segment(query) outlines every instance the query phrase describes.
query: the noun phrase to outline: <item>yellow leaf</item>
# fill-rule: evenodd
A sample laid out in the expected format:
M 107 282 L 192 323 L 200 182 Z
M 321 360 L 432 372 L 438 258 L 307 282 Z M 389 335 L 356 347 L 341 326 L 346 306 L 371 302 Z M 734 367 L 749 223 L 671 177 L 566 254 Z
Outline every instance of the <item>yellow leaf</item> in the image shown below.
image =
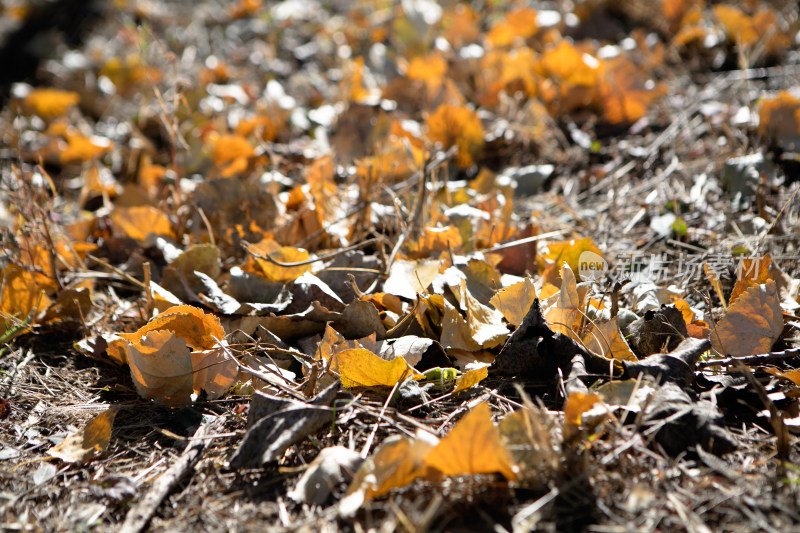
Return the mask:
M 341 351 L 335 355 L 337 361 L 342 384 L 345 388 L 383 386 L 392 387 L 405 376 L 412 375 L 416 378 L 423 376 L 409 367 L 404 358 L 398 356 L 390 361 L 385 360 L 368 350 L 360 348 Z
M 34 90 L 29 93 L 24 100 L 23 105 L 44 119 L 49 119 L 62 116 L 72 107 L 78 104 L 80 100 L 79 95 L 74 92 L 48 88 Z
M 458 3 L 451 10 L 447 12 L 443 18 L 443 26 L 447 28 L 444 35 L 448 42 L 456 49 L 470 43 L 474 43 L 478 38 L 480 34 L 480 17 L 467 3 Z
M 456 161 L 459 167 L 464 168 L 473 164 L 483 145 L 484 130 L 480 120 L 475 112 L 466 106 L 442 105 L 426 120 L 428 131 L 428 136 L 432 141 L 441 143 L 445 150 L 453 146 L 458 146 Z
M 688 303 L 684 299 L 680 299 L 673 302 L 674 305 L 681 313 L 685 323 L 688 325 L 694 321 L 694 313 L 691 309 Z
M 279 263 L 290 263 L 307 261 L 309 258 L 309 252 L 303 249 L 286 246 L 282 246 L 273 240 L 268 238 L 256 243 L 248 246 L 248 250 L 255 255 L 256 262 L 269 280 L 282 282 L 291 281 L 311 270 L 311 264 L 292 267 L 282 267 L 266 259 L 260 258 L 268 256 Z
M 514 326 L 519 326 L 527 313 L 536 297 L 536 293 L 533 280 L 529 277 L 522 281 L 500 290 L 491 298 L 490 303 L 501 312 L 507 321 Z
M 772 346 L 782 333 L 784 325 L 776 283 L 770 280 L 763 284 L 754 285 L 745 290 L 728 309 L 727 313 L 714 326 L 711 333 L 712 347 L 720 353 L 729 356 L 746 356 L 769 352 Z
M 212 152 L 212 158 L 216 166 L 220 167 L 237 159 L 242 158 L 246 159 L 255 156 L 255 151 L 246 138 L 240 135 L 228 135 L 219 136 L 213 143 Z
M 580 316 L 581 303 L 577 289 L 575 277 L 568 264 L 564 263 L 561 271 L 562 283 L 557 302 L 545 312 L 545 317 L 552 330 L 567 335 L 576 340 L 575 325 Z
M 437 470 L 446 476 L 452 476 L 486 474 L 498 472 L 511 481 L 517 479 L 515 468 L 511 465 L 508 452 L 502 444 L 498 430 L 492 422 L 489 406 L 484 402 L 474 408 L 456 424 L 453 428 L 425 458 L 426 465 Z
M 752 18 L 737 8 L 729 5 L 721 4 L 713 7 L 714 14 L 720 21 L 723 25 L 728 36 L 732 40 L 743 45 L 751 45 L 758 41 L 760 36 L 756 30 Z
M 30 315 L 34 315 L 43 310 L 50 305 L 50 300 L 36 281 L 34 275 L 26 269 L 16 265 L 10 265 L 2 270 L 0 300 L 0 322 L 3 326 L 5 331 L 12 328 L 21 321 L 25 321 Z M 15 320 L 9 320 L 12 316 Z
M 431 54 L 416 57 L 410 61 L 406 75 L 409 79 L 423 81 L 430 86 L 437 86 L 442 83 L 442 79 L 447 71 L 447 62 L 439 53 L 432 53 Z
M 602 253 L 590 237 L 548 243 L 547 248 L 547 252 L 544 256 L 547 260 L 556 262 L 560 268 L 562 262 L 566 262 L 569 266 L 573 273 L 580 271 L 580 256 L 585 252 L 591 252 L 602 257 Z
M 463 350 L 472 352 L 481 350 L 481 346 L 474 340 L 472 333 L 467 322 L 458 310 L 446 300 L 444 300 L 444 315 L 441 324 L 441 343 L 445 348 L 450 349 Z
M 107 448 L 109 443 L 114 420 L 117 412 L 117 408 L 110 408 L 95 417 L 83 428 L 76 433 L 68 436 L 59 444 L 48 450 L 47 454 L 68 463 L 85 464 L 102 454 Z
M 488 366 L 483 366 L 483 367 L 471 370 L 468 371 L 456 379 L 455 388 L 453 392 L 456 393 L 474 386 L 487 377 L 488 377 Z
M 172 225 L 167 215 L 158 209 L 152 206 L 137 206 L 135 207 L 118 207 L 113 210 L 110 216 L 113 224 L 121 230 L 127 236 L 140 241 L 144 241 L 150 235 L 174 237 Z
M 190 402 L 193 391 L 193 376 L 191 360 L 191 350 L 183 339 L 170 330 L 156 330 L 145 334 L 136 343 L 128 342 L 124 343 L 125 356 L 137 391 L 143 398 L 156 400 L 167 405 L 174 405 Z
M 614 317 L 609 320 L 599 321 L 594 324 L 589 332 L 584 336 L 583 341 L 586 348 L 597 354 L 610 359 L 636 361 L 637 359 L 626 342 L 620 331 L 618 323 L 618 317 Z

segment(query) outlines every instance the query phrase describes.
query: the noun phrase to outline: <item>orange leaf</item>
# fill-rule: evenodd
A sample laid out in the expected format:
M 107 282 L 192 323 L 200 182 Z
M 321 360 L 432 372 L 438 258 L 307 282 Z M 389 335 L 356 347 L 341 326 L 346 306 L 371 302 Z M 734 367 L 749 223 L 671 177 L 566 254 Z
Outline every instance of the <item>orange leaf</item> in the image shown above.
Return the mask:
M 499 472 L 509 480 L 517 479 L 515 468 L 511 465 L 508 452 L 502 444 L 499 432 L 492 422 L 489 406 L 484 402 L 475 407 L 456 424 L 453 428 L 425 458 L 426 465 L 437 470 L 446 476 L 473 475 Z
M 196 350 L 204 350 L 218 347 L 217 340 L 223 340 L 225 333 L 218 318 L 212 314 L 204 312 L 200 309 L 187 305 L 180 305 L 171 307 L 153 318 L 136 332 L 129 334 L 123 333 L 119 336 L 132 342 L 137 342 L 150 332 L 164 330 L 169 330 L 182 339 L 190 347 Z
M 796 148 L 800 147 L 800 99 L 786 91 L 781 91 L 776 97 L 763 99 L 760 106 L 758 132 L 773 143 L 787 148 L 792 147 Z
M 583 337 L 583 343 L 587 349 L 597 354 L 610 359 L 633 361 L 638 360 L 621 334 L 618 323 L 618 317 L 614 317 L 609 320 L 598 321 L 593 324 L 591 330 Z
M 15 326 L 18 321 L 25 321 L 30 315 L 34 315 L 43 310 L 50 305 L 50 300 L 36 282 L 34 274 L 17 265 L 10 265 L 2 270 L 0 300 L 0 323 L 4 327 L 3 332 Z M 18 320 L 8 320 L 12 317 Z
M 574 392 L 570 394 L 565 403 L 564 410 L 565 421 L 564 436 L 568 440 L 577 434 L 582 424 L 583 414 L 590 410 L 595 404 L 601 401 L 601 397 L 597 394 L 591 393 Z
M 116 226 L 127 236 L 140 241 L 145 241 L 150 234 L 161 236 L 174 237 L 171 223 L 168 218 L 163 212 L 156 208 L 151 206 L 138 206 L 129 208 L 119 207 L 115 208 L 110 215 L 112 223 Z
M 62 116 L 72 107 L 79 103 L 80 99 L 78 93 L 49 88 L 44 88 L 34 90 L 29 93 L 22 104 L 44 119 L 49 119 Z
M 733 289 L 729 300 L 729 304 L 733 304 L 736 299 L 749 288 L 753 286 L 765 283 L 772 279 L 770 274 L 771 256 L 767 254 L 763 257 L 742 259 L 738 265 L 736 271 L 737 279 Z
M 67 134 L 67 146 L 59 152 L 60 161 L 64 164 L 77 161 L 84 162 L 98 158 L 112 149 L 113 144 L 110 140 L 100 137 L 86 137 L 76 134 Z
M 720 353 L 729 356 L 746 356 L 768 352 L 782 333 L 784 326 L 783 317 L 777 287 L 774 281 L 770 280 L 763 284 L 753 285 L 745 290 L 729 307 L 725 316 L 721 318 L 713 328 L 711 335 L 712 347 Z
M 519 8 L 509 12 L 504 20 L 493 26 L 487 34 L 486 39 L 489 44 L 496 47 L 508 46 L 517 38 L 527 38 L 535 34 L 538 28 L 536 20 L 537 16 L 536 10 L 529 8 Z
M 480 120 L 475 112 L 469 108 L 464 106 L 443 105 L 427 118 L 426 123 L 428 130 L 428 136 L 432 141 L 441 143 L 444 148 L 448 149 L 454 145 L 458 146 L 456 161 L 459 167 L 465 168 L 473 164 L 483 145 L 484 131 Z
M 448 68 L 446 60 L 439 53 L 432 53 L 427 55 L 415 57 L 409 64 L 406 75 L 409 79 L 423 81 L 429 86 L 438 86 L 442 83 L 442 79 L 446 73 Z

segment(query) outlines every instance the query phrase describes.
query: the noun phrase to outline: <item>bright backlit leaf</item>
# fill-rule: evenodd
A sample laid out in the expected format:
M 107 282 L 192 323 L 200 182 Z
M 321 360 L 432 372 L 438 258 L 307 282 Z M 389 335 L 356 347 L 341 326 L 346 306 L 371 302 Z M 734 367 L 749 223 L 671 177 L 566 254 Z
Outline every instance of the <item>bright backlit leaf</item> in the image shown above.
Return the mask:
M 500 290 L 491 298 L 490 303 L 501 312 L 507 321 L 514 326 L 519 326 L 530 308 L 531 305 L 536 297 L 536 293 L 533 280 L 529 277 L 524 280 Z
M 625 340 L 620 331 L 618 323 L 618 317 L 614 317 L 609 320 L 602 320 L 594 323 L 588 333 L 584 336 L 583 341 L 585 347 L 596 354 L 611 359 L 636 361 L 637 359 Z
M 498 430 L 492 421 L 489 407 L 484 401 L 467 413 L 425 458 L 426 465 L 439 471 L 442 475 L 449 476 L 488 474 L 498 472 L 511 481 L 517 479 L 515 468 L 511 464 L 508 452 L 502 444 Z
M 487 377 L 488 377 L 488 365 L 480 368 L 473 369 L 466 372 L 456 379 L 454 393 L 456 393 L 474 386 Z
M 421 377 L 422 375 L 413 371 L 403 357 L 397 357 L 389 361 L 385 360 L 368 350 L 361 348 L 355 348 L 336 353 L 335 357 L 338 364 L 338 369 L 343 386 L 348 388 L 361 387 L 384 386 L 392 387 L 402 379 L 407 376 Z

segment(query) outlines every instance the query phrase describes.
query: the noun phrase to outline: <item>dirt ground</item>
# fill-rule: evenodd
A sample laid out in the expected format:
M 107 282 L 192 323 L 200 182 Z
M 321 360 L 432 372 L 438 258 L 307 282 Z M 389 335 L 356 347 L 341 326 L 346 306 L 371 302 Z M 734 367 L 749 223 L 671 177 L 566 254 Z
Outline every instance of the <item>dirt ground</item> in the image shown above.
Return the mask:
M 313 1 L 2 1 L 0 99 L 0 231 L 4 336 L 0 340 L 0 528 L 7 531 L 204 531 L 800 531 L 800 305 L 800 13 L 795 2 L 614 1 L 542 2 Z M 429 377 L 426 394 L 393 399 L 400 386 L 343 386 L 325 406 L 327 419 L 312 430 L 285 429 L 301 437 L 264 464 L 232 467 L 232 458 L 252 430 L 254 379 L 210 400 L 205 391 L 188 403 L 145 399 L 129 365 L 117 365 L 97 343 L 98 336 L 137 331 L 160 305 L 148 282 L 167 286 L 174 257 L 199 242 L 217 249 L 213 268 L 190 266 L 174 281 L 179 299 L 219 318 L 235 354 L 270 357 L 297 378 L 257 382 L 267 394 L 308 402 L 335 373 L 321 358 L 327 324 L 360 347 L 410 333 L 432 340 L 416 370 L 453 366 L 466 374 L 464 342 L 447 337 L 444 315 L 468 297 L 446 282 L 424 297 L 391 295 L 386 280 L 395 261 L 457 263 L 478 253 L 501 276 L 529 277 L 546 309 L 546 285 L 567 293 L 559 261 L 592 249 L 602 253 L 602 276 L 580 275 L 590 297 L 630 324 L 684 304 L 689 312 L 648 350 L 646 330 L 620 326 L 632 360 L 621 362 L 594 355 L 584 334 L 574 337 L 530 310 L 520 324 L 503 320 L 504 340 L 477 346 L 469 362 L 493 363 L 481 382 L 458 393 Z M 524 449 L 513 452 L 518 480 L 493 471 L 420 476 L 345 512 L 342 505 L 353 471 L 332 482 L 332 494 L 316 505 L 288 495 L 321 450 L 340 445 L 370 458 L 390 439 L 428 431 L 441 440 L 482 402 L 487 404 L 506 444 L 503 421 L 516 411 L 526 412 Z M 281 245 L 325 256 L 324 289 L 298 289 L 294 278 L 284 280 L 292 302 L 256 298 L 257 283 L 232 296 L 236 273 L 266 262 L 242 246 L 268 235 Z M 769 254 L 772 267 L 748 294 L 774 292 L 773 316 L 757 306 L 731 327 L 736 342 L 765 337 L 765 348 L 719 350 L 712 333 L 732 312 L 743 256 L 759 260 Z M 91 459 L 70 463 L 47 453 L 110 407 L 115 413 L 110 438 Z M 171 237 L 136 236 L 135 226 L 160 223 L 135 219 L 129 229 L 113 214 L 145 204 L 167 214 Z M 15 315 L 15 267 L 36 279 L 30 299 L 45 291 L 51 306 Z M 152 516 L 134 526 L 133 513 L 193 450 L 197 456 L 152 507 Z M 27 97 L 43 86 L 72 92 L 77 100 L 50 114 Z M 380 311 L 378 339 L 369 336 L 347 306 L 366 298 Z M 248 316 L 272 317 L 266 336 L 234 337 Z M 470 240 L 442 245 L 429 228 L 460 228 L 473 223 Z M 600 415 L 588 405 L 570 416 L 564 399 L 590 396 L 601 392 Z M 601 315 L 599 304 L 570 319 L 588 333 Z M 58 298 L 92 285 L 87 308 Z M 436 113 L 447 105 L 454 109 L 437 137 Z M 536 24 L 513 23 L 527 7 L 536 10 Z M 201 269 L 227 300 L 194 280 Z M 634 383 L 649 399 L 634 401 Z M 652 358 L 671 351 L 673 364 Z M 566 244 L 588 237 L 592 247 Z M 547 55 L 565 42 L 564 56 Z M 729 20 L 728 4 L 743 10 Z

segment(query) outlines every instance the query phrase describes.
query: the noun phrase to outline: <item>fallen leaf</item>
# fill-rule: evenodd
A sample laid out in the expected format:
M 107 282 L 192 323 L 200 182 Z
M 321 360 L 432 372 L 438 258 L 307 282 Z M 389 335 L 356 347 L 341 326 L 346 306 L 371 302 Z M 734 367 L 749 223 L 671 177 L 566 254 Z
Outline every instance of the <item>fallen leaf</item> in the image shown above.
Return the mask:
M 335 354 L 338 365 L 338 369 L 343 386 L 347 388 L 381 386 L 393 387 L 402 379 L 408 375 L 417 378 L 422 375 L 414 371 L 402 357 L 397 357 L 390 361 L 384 360 L 377 355 L 363 348 L 357 348 L 342 351 Z
M 312 265 L 310 263 L 302 266 L 284 267 L 277 264 L 269 260 L 262 258 L 267 256 L 280 263 L 290 263 L 307 261 L 311 255 L 304 249 L 287 246 L 282 246 L 271 239 L 265 239 L 257 243 L 250 244 L 247 248 L 254 256 L 257 263 L 266 277 L 272 281 L 280 281 L 282 282 L 294 280 L 306 272 L 310 271 Z
M 536 298 L 536 293 L 533 280 L 529 277 L 522 281 L 500 290 L 492 297 L 490 301 L 492 305 L 501 312 L 506 320 L 513 326 L 519 326 Z
M 23 105 L 44 119 L 50 119 L 63 116 L 68 110 L 76 105 L 80 102 L 80 98 L 78 94 L 74 92 L 50 88 L 34 89 L 24 98 Z
M 458 146 L 458 152 L 456 156 L 456 161 L 459 167 L 464 168 L 473 164 L 483 146 L 483 139 L 484 133 L 482 124 L 476 113 L 471 109 L 465 106 L 441 105 L 426 120 L 428 135 L 431 141 L 441 143 L 444 149 L 448 149 L 453 146 Z
M 564 434 L 565 440 L 569 440 L 579 432 L 583 421 L 583 414 L 590 410 L 595 404 L 602 401 L 601 397 L 597 394 L 591 393 L 574 392 L 570 394 L 565 403 L 564 410 L 564 416 L 565 420 L 564 427 Z
M 47 454 L 68 463 L 85 464 L 101 455 L 108 447 L 114 420 L 117 412 L 117 408 L 110 408 L 93 418 L 78 432 L 68 436 L 59 444 L 48 450 Z
M 751 286 L 729 307 L 726 314 L 712 327 L 711 338 L 713 347 L 717 352 L 729 356 L 746 356 L 768 352 L 783 332 L 784 324 L 776 283 L 770 280 L 765 284 Z
M 609 359 L 625 360 L 636 361 L 637 359 L 625 339 L 621 334 L 618 322 L 618 318 L 616 316 L 608 320 L 601 320 L 594 323 L 588 333 L 584 336 L 583 341 L 584 346 L 589 350 L 597 354 Z
M 454 393 L 456 393 L 474 386 L 487 377 L 488 377 L 488 365 L 479 368 L 473 369 L 466 372 L 456 379 Z
M 141 241 L 146 240 L 148 236 L 153 235 L 159 236 L 174 237 L 172 225 L 168 217 L 165 213 L 154 207 L 150 206 L 139 206 L 135 207 L 118 207 L 113 210 L 110 216 L 112 222 L 122 233 L 131 238 Z
M 4 331 L 14 328 L 17 324 L 26 320 L 49 306 L 51 301 L 37 283 L 33 274 L 27 270 L 17 265 L 10 265 L 2 270 L 0 301 L 0 324 L 3 324 Z
M 352 516 L 365 502 L 383 495 L 394 488 L 405 486 L 415 479 L 426 476 L 428 469 L 425 462 L 426 455 L 440 442 L 433 434 L 418 431 L 415 439 L 396 435 L 387 437 L 381 444 L 372 456 L 367 459 L 359 469 L 345 496 L 340 503 L 340 513 L 344 516 Z
M 535 34 L 538 28 L 537 21 L 537 11 L 530 8 L 518 8 L 510 11 L 503 20 L 493 26 L 486 35 L 486 41 L 493 46 L 498 47 L 508 46 L 517 38 L 525 39 Z
M 333 446 L 322 449 L 297 482 L 294 488 L 286 496 L 301 504 L 321 505 L 325 503 L 328 498 L 338 485 L 351 480 L 353 476 L 364 460 L 359 453 L 342 446 Z
M 749 288 L 753 286 L 765 283 L 772 279 L 770 272 L 770 268 L 772 263 L 770 254 L 766 254 L 765 256 L 756 258 L 743 258 L 737 266 L 736 273 L 737 278 L 728 303 L 730 305 Z
M 486 474 L 498 472 L 510 481 L 517 479 L 517 475 L 510 461 L 508 452 L 502 444 L 498 430 L 492 422 L 489 406 L 484 402 L 475 407 L 463 417 L 426 457 L 424 462 L 428 467 L 436 469 L 444 476 L 452 476 Z

